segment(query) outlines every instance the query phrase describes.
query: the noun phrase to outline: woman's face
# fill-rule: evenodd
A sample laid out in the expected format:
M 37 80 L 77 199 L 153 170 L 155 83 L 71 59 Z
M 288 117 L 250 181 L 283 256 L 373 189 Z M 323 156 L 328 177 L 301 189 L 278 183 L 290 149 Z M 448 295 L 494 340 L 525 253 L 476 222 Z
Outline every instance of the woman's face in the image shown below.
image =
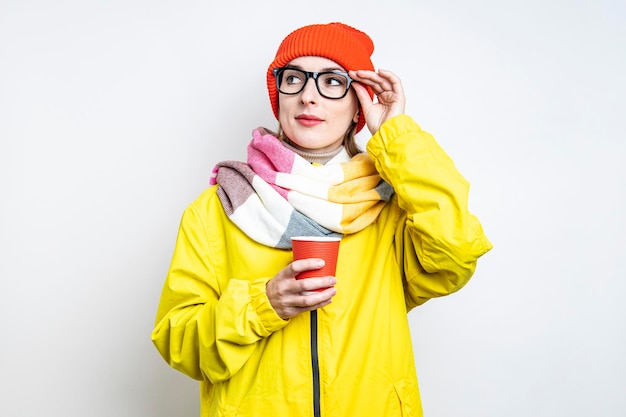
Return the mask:
M 329 99 L 320 95 L 313 79 L 309 77 L 303 90 L 297 94 L 289 95 L 279 93 L 279 121 L 284 133 L 290 140 L 293 145 L 304 150 L 319 152 L 325 152 L 333 150 L 340 146 L 346 133 L 353 123 L 358 120 L 358 100 L 354 92 L 351 88 L 343 99 Z M 311 56 L 297 57 L 286 65 L 295 68 L 310 72 L 317 72 L 337 70 L 344 71 L 346 70 L 330 59 Z

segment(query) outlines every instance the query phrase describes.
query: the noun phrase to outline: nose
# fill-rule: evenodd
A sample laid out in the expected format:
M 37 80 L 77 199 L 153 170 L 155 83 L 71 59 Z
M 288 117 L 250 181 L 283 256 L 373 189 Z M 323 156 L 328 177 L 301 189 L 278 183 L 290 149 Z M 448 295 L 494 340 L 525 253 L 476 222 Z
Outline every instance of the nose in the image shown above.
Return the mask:
M 302 103 L 317 103 L 320 96 L 316 86 L 316 83 L 313 77 L 309 77 L 306 81 L 303 89 L 301 92 L 301 99 Z

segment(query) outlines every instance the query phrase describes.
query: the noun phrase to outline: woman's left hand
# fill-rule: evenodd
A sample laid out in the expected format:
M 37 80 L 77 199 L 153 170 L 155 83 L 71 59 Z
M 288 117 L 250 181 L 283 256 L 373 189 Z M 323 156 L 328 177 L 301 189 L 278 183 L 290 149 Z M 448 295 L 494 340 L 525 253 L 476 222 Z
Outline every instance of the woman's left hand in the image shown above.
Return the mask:
M 361 105 L 368 128 L 372 135 L 376 133 L 384 122 L 400 114 L 404 113 L 406 100 L 400 79 L 396 75 L 389 71 L 385 70 L 378 70 L 377 72 L 366 70 L 349 71 L 350 77 L 357 82 L 353 84 L 356 93 Z M 364 85 L 371 87 L 377 98 L 377 102 L 374 102 L 370 97 Z

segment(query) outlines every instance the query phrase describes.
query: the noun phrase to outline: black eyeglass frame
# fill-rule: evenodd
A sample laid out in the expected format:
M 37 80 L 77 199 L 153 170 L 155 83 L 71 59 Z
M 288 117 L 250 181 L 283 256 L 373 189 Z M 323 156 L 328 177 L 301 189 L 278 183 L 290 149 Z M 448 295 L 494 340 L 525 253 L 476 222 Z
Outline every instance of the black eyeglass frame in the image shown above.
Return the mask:
M 317 90 L 322 97 L 333 100 L 343 99 L 347 95 L 351 85 L 354 80 L 345 72 L 336 70 L 334 71 L 312 72 L 302 70 L 302 69 L 290 67 L 279 67 L 272 70 L 274 76 L 276 81 L 276 88 L 281 94 L 290 95 L 299 94 L 304 89 L 310 78 L 313 78 Z M 318 76 L 327 74 L 335 74 L 343 76 L 347 79 L 346 91 L 339 97 L 328 97 L 322 92 L 318 83 Z M 286 70 L 296 70 L 306 75 L 306 78 L 300 90 L 292 93 L 287 93 L 280 90 L 280 83 L 282 76 L 282 72 Z

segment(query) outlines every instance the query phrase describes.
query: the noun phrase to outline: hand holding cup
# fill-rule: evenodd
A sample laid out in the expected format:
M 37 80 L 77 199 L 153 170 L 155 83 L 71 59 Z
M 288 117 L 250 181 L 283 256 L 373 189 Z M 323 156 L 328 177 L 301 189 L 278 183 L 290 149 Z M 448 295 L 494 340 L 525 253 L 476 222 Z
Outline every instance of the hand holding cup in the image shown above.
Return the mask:
M 294 261 L 281 270 L 277 275 L 266 284 L 266 293 L 269 301 L 280 318 L 287 319 L 293 317 L 301 313 L 318 309 L 330 304 L 336 292 L 334 286 L 336 282 L 335 273 L 337 256 L 340 238 L 331 238 L 329 246 L 330 250 L 317 252 L 305 249 L 316 245 L 309 245 L 305 243 L 311 239 L 307 237 L 303 240 L 297 238 L 293 241 L 294 255 Z M 326 239 L 315 238 L 318 242 Z M 305 245 L 299 245 L 302 241 Z M 305 250 L 300 250 L 304 246 Z

